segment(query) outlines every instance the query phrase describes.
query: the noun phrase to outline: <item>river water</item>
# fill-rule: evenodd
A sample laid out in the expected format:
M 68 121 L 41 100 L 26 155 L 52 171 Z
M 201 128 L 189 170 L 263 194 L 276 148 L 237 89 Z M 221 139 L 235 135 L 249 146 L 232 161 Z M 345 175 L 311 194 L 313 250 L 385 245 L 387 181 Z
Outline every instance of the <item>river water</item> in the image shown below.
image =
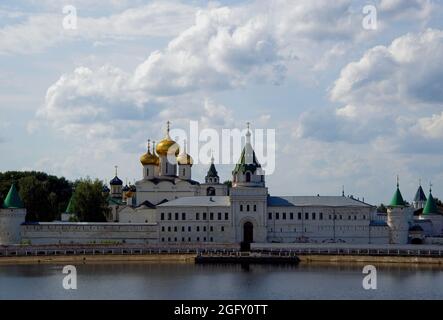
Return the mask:
M 238 265 L 196 265 L 189 263 L 103 263 L 99 264 L 76 264 L 77 276 L 77 290 L 67 290 L 63 289 L 63 265 L 54 264 L 28 265 L 0 265 L 0 299 L 443 299 L 443 267 L 419 266 L 377 265 L 377 290 L 364 290 L 362 283 L 364 277 L 362 273 L 363 265 L 341 265 L 301 264 L 297 266 L 257 265 L 242 266 Z

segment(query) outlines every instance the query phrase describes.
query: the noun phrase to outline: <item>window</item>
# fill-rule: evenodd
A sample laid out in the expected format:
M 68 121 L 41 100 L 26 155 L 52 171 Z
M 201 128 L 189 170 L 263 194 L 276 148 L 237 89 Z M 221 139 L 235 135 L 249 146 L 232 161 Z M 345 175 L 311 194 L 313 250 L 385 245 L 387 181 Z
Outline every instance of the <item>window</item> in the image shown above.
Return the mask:
M 242 213 L 243 209 L 243 205 L 240 205 L 240 210 Z
M 255 204 L 253 207 L 253 211 L 256 212 L 257 211 L 257 207 Z
M 225 220 L 229 220 L 229 213 L 227 212 L 225 212 Z
M 207 230 L 206 226 L 204 226 L 203 229 L 204 232 L 208 231 Z
M 201 231 L 200 230 L 199 226 L 197 226 L 196 229 L 197 232 Z
M 279 220 L 279 214 L 277 211 L 275 214 L 275 219 L 278 220 Z
M 166 231 L 165 230 L 165 227 L 163 225 L 162 227 L 162 232 Z
M 171 231 L 171 227 L 169 225 L 168 230 L 169 233 Z
M 182 220 L 186 220 L 186 213 L 182 213 Z
M 198 243 L 200 240 L 200 238 L 198 236 L 196 240 Z
M 290 219 L 293 220 L 294 219 L 294 215 L 291 211 L 290 215 Z
M 316 220 L 316 214 L 314 211 L 312 214 L 312 220 Z
M 363 216 L 363 220 L 366 220 L 366 216 L 364 214 Z
M 177 230 L 177 226 L 174 227 L 174 232 L 175 232 L 179 231 Z
M 182 232 L 185 232 L 185 228 L 186 227 L 182 226 Z
M 348 218 L 348 220 L 351 220 L 351 215 L 349 215 Z
M 177 237 L 175 237 L 174 240 L 174 242 L 177 242 Z
M 321 211 L 319 219 L 322 220 L 323 220 L 323 214 Z
M 343 217 L 341 216 L 343 215 L 340 215 L 340 219 L 341 221 Z
M 161 220 L 164 220 L 165 216 L 164 213 L 161 213 Z
M 298 212 L 298 220 L 301 220 L 302 218 L 302 213 L 300 212 Z
M 286 214 L 285 211 L 282 215 L 283 220 L 286 220 Z
M 175 220 L 179 220 L 179 214 L 177 213 L 175 213 Z
M 165 238 L 162 238 L 162 242 L 165 242 Z
M 205 238 L 204 236 L 203 241 L 206 242 L 206 237 Z
M 222 220 L 222 215 L 220 211 L 218 214 L 218 220 Z
M 212 211 L 210 214 L 210 220 L 214 220 L 214 214 Z
M 191 242 L 191 237 L 188 237 L 188 242 Z
M 272 220 L 272 214 L 270 211 L 268 214 L 268 219 L 271 220 Z
M 191 232 L 191 226 L 188 226 L 188 232 Z
M 169 236 L 168 238 L 168 242 L 171 242 L 171 238 Z
M 213 226 L 211 226 L 210 229 L 211 232 L 213 232 Z
M 183 236 L 181 241 L 184 242 L 185 242 L 185 238 Z
M 206 220 L 207 218 L 207 214 L 205 211 L 203 214 L 203 220 Z
M 247 212 L 251 211 L 250 210 L 250 205 L 248 203 L 247 208 Z
M 221 226 L 221 232 L 224 232 L 224 226 Z
M 172 218 L 172 214 L 170 213 L 168 213 L 168 220 L 171 220 Z
M 214 241 L 212 236 L 210 239 L 210 242 L 213 242 Z
M 146 169 L 146 175 L 149 176 L 149 169 Z
M 200 214 L 198 213 L 196 213 L 196 220 L 200 220 Z
M 309 214 L 307 211 L 305 214 L 305 220 L 309 220 Z
M 250 172 L 246 172 L 246 182 L 251 182 L 251 173 Z

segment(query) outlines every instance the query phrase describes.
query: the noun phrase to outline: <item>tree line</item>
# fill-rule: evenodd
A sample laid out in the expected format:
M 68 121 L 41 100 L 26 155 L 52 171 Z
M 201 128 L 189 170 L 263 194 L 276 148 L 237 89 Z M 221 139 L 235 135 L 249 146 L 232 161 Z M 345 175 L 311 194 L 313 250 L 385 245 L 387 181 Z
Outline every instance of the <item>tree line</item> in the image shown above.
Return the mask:
M 48 222 L 61 219 L 61 215 L 66 209 L 72 196 L 72 208 L 76 215 L 77 221 L 100 222 L 105 221 L 105 216 L 108 210 L 107 200 L 107 196 L 102 193 L 103 187 L 103 183 L 96 179 L 94 180 L 90 178 L 82 179 L 71 182 L 63 177 L 59 177 L 47 174 L 43 172 L 29 171 L 8 171 L 0 174 L 0 204 L 2 204 L 13 182 L 15 183 L 21 198 L 27 211 L 26 222 Z

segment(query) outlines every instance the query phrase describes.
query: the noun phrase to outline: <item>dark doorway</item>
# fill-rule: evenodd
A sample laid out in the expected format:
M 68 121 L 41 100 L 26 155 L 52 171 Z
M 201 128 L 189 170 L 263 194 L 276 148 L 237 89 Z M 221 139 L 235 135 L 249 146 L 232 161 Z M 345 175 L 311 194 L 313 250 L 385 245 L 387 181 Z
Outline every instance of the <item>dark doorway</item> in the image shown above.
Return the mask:
M 251 182 L 251 173 L 250 172 L 246 172 L 246 182 Z
M 253 224 L 250 222 L 246 222 L 243 227 L 243 241 L 241 245 L 241 250 L 244 251 L 249 251 L 250 249 L 250 245 L 253 241 Z
M 423 243 L 422 239 L 418 238 L 415 238 L 411 240 L 411 244 L 423 244 Z

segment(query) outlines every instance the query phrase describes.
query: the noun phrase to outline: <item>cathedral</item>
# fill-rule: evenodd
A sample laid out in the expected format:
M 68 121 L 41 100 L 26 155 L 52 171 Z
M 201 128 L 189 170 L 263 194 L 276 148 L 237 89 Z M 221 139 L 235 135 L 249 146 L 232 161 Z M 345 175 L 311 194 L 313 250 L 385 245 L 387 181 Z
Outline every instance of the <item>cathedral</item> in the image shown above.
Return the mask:
M 106 223 L 84 223 L 69 222 L 71 216 L 76 214 L 69 205 L 61 220 L 48 223 L 24 223 L 24 208 L 13 184 L 0 213 L 0 244 L 21 243 L 41 244 L 84 243 L 132 243 L 188 245 L 209 244 L 239 244 L 247 246 L 252 243 L 317 243 L 382 244 L 443 244 L 443 214 L 432 194 L 432 189 L 427 197 L 420 185 L 411 206 L 404 200 L 398 184 L 386 213 L 378 213 L 376 207 L 346 194 L 335 196 L 271 196 L 266 186 L 265 174 L 251 143 L 251 133 L 248 127 L 245 144 L 239 160 L 233 169 L 231 183 L 222 183 L 218 174 L 213 157 L 204 182 L 200 183 L 192 179 L 193 158 L 188 154 L 186 141 L 182 149 L 171 137 L 168 123 L 164 138 L 156 144 L 148 142 L 147 150 L 140 158 L 140 180 L 133 185 L 123 185 L 116 168 L 115 176 L 103 190 L 108 199 L 110 209 Z

